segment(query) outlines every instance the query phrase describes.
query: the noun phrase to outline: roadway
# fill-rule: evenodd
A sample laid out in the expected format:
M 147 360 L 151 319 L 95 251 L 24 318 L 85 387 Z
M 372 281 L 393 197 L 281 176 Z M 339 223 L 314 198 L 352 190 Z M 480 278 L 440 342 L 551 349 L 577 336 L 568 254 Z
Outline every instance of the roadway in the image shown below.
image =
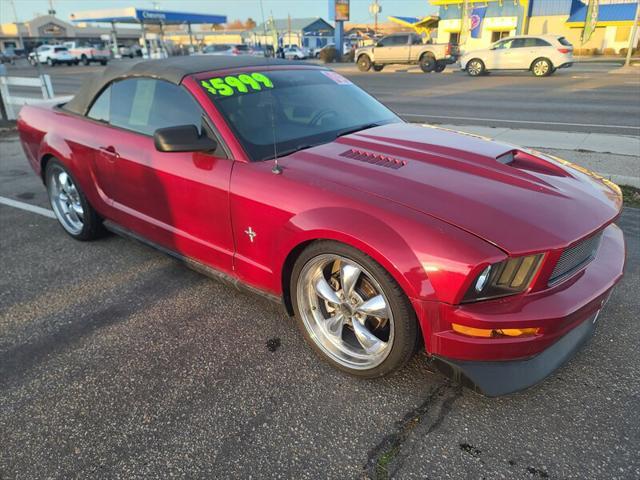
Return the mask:
M 484 77 L 472 78 L 450 66 L 443 74 L 425 74 L 412 71 L 395 73 L 395 67 L 387 67 L 380 73 L 359 73 L 352 64 L 336 64 L 332 66 L 410 121 L 459 125 L 474 125 L 576 132 L 602 133 L 640 136 L 640 67 L 635 74 L 610 74 L 611 70 L 618 68 L 618 64 L 586 62 L 575 64 L 573 68 L 560 70 L 550 77 L 539 79 L 525 72 L 494 73 Z M 74 94 L 88 74 L 99 72 L 105 67 L 97 66 L 71 66 L 42 67 L 42 72 L 50 74 L 56 94 Z M 22 67 L 9 67 L 9 75 L 31 76 L 36 74 L 36 68 L 27 65 Z M 134 62 L 127 59 L 113 62 Z

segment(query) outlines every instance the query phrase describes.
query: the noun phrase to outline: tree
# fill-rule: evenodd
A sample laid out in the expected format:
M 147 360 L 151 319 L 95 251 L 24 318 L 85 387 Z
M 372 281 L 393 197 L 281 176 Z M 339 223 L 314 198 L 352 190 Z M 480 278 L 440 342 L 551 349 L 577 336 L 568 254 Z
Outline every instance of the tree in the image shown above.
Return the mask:
M 234 21 L 227 24 L 227 27 L 228 29 L 239 30 L 244 28 L 244 23 L 240 20 L 234 20 Z
M 245 23 L 245 27 L 247 30 L 251 30 L 255 28 L 256 26 L 256 22 L 250 17 L 248 17 Z

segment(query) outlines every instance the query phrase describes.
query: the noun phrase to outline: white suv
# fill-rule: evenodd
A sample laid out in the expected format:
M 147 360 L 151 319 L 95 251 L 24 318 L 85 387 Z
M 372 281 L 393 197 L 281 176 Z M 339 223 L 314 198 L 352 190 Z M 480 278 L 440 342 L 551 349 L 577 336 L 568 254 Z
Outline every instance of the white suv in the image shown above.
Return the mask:
M 567 39 L 561 36 L 546 35 L 540 36 L 519 36 L 505 38 L 494 43 L 487 49 L 465 52 L 460 59 L 461 69 L 466 71 L 470 76 L 478 76 L 492 70 L 530 70 L 535 76 L 542 77 L 554 73 L 557 68 L 569 68 L 573 62 L 573 46 Z
M 67 65 L 78 64 L 79 62 L 69 51 L 66 47 L 58 45 L 40 45 L 35 51 L 30 53 L 28 57 L 29 62 L 33 65 L 37 63 L 46 63 L 51 66 L 62 63 L 66 63 Z

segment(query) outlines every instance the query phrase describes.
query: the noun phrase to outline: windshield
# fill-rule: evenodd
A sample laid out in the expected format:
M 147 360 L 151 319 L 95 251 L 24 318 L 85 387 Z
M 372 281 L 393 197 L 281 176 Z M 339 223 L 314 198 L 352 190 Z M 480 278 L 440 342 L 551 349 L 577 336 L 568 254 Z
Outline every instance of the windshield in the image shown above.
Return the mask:
M 264 72 L 250 72 L 218 78 L 211 74 L 198 76 L 199 82 L 232 129 L 252 160 L 257 161 L 273 158 L 276 150 L 280 156 L 301 149 L 329 142 L 341 135 L 377 125 L 402 122 L 396 115 L 365 92 L 337 73 L 326 70 L 315 69 L 311 70 L 280 70 Z

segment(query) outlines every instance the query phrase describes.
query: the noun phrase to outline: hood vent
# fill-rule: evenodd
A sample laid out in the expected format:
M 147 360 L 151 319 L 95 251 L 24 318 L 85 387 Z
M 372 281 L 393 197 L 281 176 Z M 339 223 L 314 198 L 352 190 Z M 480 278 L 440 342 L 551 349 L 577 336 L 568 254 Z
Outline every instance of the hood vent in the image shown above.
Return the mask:
M 394 169 L 398 169 L 406 165 L 405 161 L 400 160 L 384 155 L 356 149 L 350 149 L 340 154 L 340 156 L 369 163 L 375 165 Z

